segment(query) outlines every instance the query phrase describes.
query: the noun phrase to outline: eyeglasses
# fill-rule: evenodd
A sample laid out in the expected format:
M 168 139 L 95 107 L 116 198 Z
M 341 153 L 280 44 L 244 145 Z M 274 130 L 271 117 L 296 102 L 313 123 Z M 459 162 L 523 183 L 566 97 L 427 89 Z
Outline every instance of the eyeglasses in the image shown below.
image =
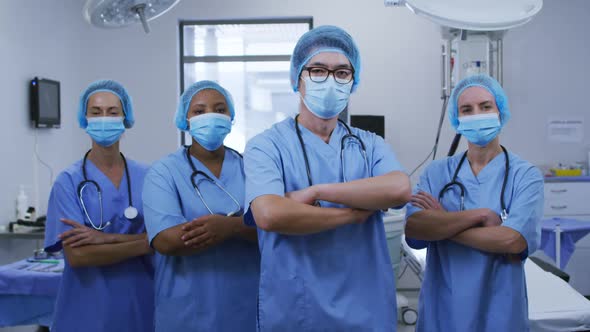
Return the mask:
M 346 68 L 343 68 L 332 70 L 322 67 L 304 67 L 303 69 L 307 71 L 312 82 L 321 83 L 327 80 L 330 74 L 332 74 L 336 82 L 340 84 L 347 84 L 353 80 L 354 70 Z

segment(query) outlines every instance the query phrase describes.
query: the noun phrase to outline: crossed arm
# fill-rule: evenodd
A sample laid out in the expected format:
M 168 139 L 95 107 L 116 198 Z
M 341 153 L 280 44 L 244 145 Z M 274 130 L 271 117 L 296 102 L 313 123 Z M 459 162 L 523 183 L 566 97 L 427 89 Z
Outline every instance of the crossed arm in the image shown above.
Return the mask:
M 511 228 L 503 226 L 500 217 L 492 210 L 485 208 L 456 212 L 446 212 L 437 200 L 425 191 L 412 196 L 411 202 L 414 206 L 424 209 L 411 215 L 407 220 L 405 232 L 408 237 L 420 240 L 435 241 L 448 239 L 456 242 L 485 252 L 501 254 L 521 254 L 527 247 L 526 241 L 520 233 Z
M 66 258 L 72 267 L 99 266 L 114 264 L 130 258 L 153 253 L 146 234 L 113 234 L 101 232 L 67 219 L 61 219 L 64 223 L 73 227 L 72 229 L 60 234 Z M 166 255 L 191 255 L 205 250 L 226 240 L 231 237 L 239 237 L 255 242 L 257 238 L 256 230 L 244 225 L 241 217 L 229 217 L 213 215 L 199 218 L 167 229 L 159 233 L 153 240 L 154 248 L 159 252 Z
M 61 219 L 61 222 L 73 228 L 60 234 L 59 237 L 62 242 L 65 257 L 71 267 L 101 266 L 115 264 L 134 257 L 150 254 L 152 251 L 148 243 L 146 233 L 136 234 L 116 234 L 104 233 L 71 220 L 67 219 Z
M 298 191 L 287 193 L 285 197 L 270 194 L 260 196 L 253 200 L 250 207 L 252 211 L 258 227 L 264 230 L 286 234 L 299 235 L 315 233 L 336 228 L 343 225 L 363 222 L 377 210 L 381 210 L 405 204 L 411 197 L 409 178 L 403 172 L 394 171 L 384 175 L 342 183 L 314 185 Z M 327 201 L 347 206 L 350 208 L 329 208 L 314 206 L 315 201 Z
M 219 215 L 208 215 L 168 228 L 162 231 L 155 236 L 152 242 L 153 247 L 163 255 L 182 256 L 191 255 L 199 253 L 221 243 L 229 238 L 236 237 L 244 239 L 253 242 L 257 242 L 257 234 L 254 228 L 246 226 L 243 222 L 243 217 L 230 217 Z

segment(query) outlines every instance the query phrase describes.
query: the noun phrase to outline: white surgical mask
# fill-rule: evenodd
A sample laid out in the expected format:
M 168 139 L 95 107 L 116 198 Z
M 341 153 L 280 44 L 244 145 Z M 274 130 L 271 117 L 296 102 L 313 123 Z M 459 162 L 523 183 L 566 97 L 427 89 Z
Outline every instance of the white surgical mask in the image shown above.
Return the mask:
M 194 116 L 189 119 L 190 129 L 189 131 L 191 135 L 201 146 L 210 151 L 213 151 L 217 149 L 222 145 L 225 138 L 231 130 L 232 125 L 230 117 L 226 115 L 217 113 L 206 113 L 204 114 Z
M 468 141 L 479 146 L 485 146 L 495 138 L 500 131 L 501 127 L 499 116 L 496 112 L 489 114 L 481 114 L 458 117 L 459 124 L 457 128 L 457 132 L 464 136 Z
M 348 103 L 352 87 L 353 81 L 345 84 L 341 84 L 336 82 L 333 77 L 328 77 L 325 82 L 318 83 L 313 81 L 308 77 L 304 77 L 303 79 L 305 83 L 305 94 L 303 97 L 303 101 L 306 107 L 316 116 L 323 119 L 330 119 L 336 117 L 344 110 Z

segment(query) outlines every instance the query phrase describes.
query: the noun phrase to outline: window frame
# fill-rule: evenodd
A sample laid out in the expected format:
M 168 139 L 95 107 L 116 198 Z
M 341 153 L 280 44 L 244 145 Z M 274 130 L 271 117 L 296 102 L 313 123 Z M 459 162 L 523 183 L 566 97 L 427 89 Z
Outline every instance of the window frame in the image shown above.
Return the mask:
M 179 68 L 180 88 L 179 97 L 185 89 L 185 74 L 184 69 L 186 64 L 202 62 L 208 63 L 227 62 L 256 62 L 279 61 L 291 61 L 291 55 L 253 55 L 231 56 L 188 56 L 184 55 L 185 40 L 184 39 L 184 28 L 188 26 L 205 25 L 236 25 L 259 24 L 287 24 L 291 23 L 298 24 L 304 23 L 309 25 L 309 30 L 313 29 L 313 16 L 298 16 L 296 17 L 283 17 L 267 18 L 245 19 L 222 19 L 200 20 L 180 20 L 178 25 L 179 31 Z M 185 137 L 182 131 L 179 131 L 180 141 L 181 146 L 186 146 Z

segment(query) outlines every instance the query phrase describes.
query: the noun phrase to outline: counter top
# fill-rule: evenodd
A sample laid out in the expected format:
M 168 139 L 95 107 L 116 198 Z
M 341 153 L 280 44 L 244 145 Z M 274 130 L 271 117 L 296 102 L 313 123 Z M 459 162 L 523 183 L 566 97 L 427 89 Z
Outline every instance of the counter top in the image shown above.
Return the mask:
M 544 181 L 549 183 L 556 182 L 590 182 L 590 176 L 559 176 L 561 177 L 553 176 L 547 176 L 549 177 L 544 177 Z
M 2 231 L 4 232 L 0 232 L 0 239 L 24 239 L 39 240 L 43 240 L 44 238 L 44 231 L 36 232 L 8 232 Z

